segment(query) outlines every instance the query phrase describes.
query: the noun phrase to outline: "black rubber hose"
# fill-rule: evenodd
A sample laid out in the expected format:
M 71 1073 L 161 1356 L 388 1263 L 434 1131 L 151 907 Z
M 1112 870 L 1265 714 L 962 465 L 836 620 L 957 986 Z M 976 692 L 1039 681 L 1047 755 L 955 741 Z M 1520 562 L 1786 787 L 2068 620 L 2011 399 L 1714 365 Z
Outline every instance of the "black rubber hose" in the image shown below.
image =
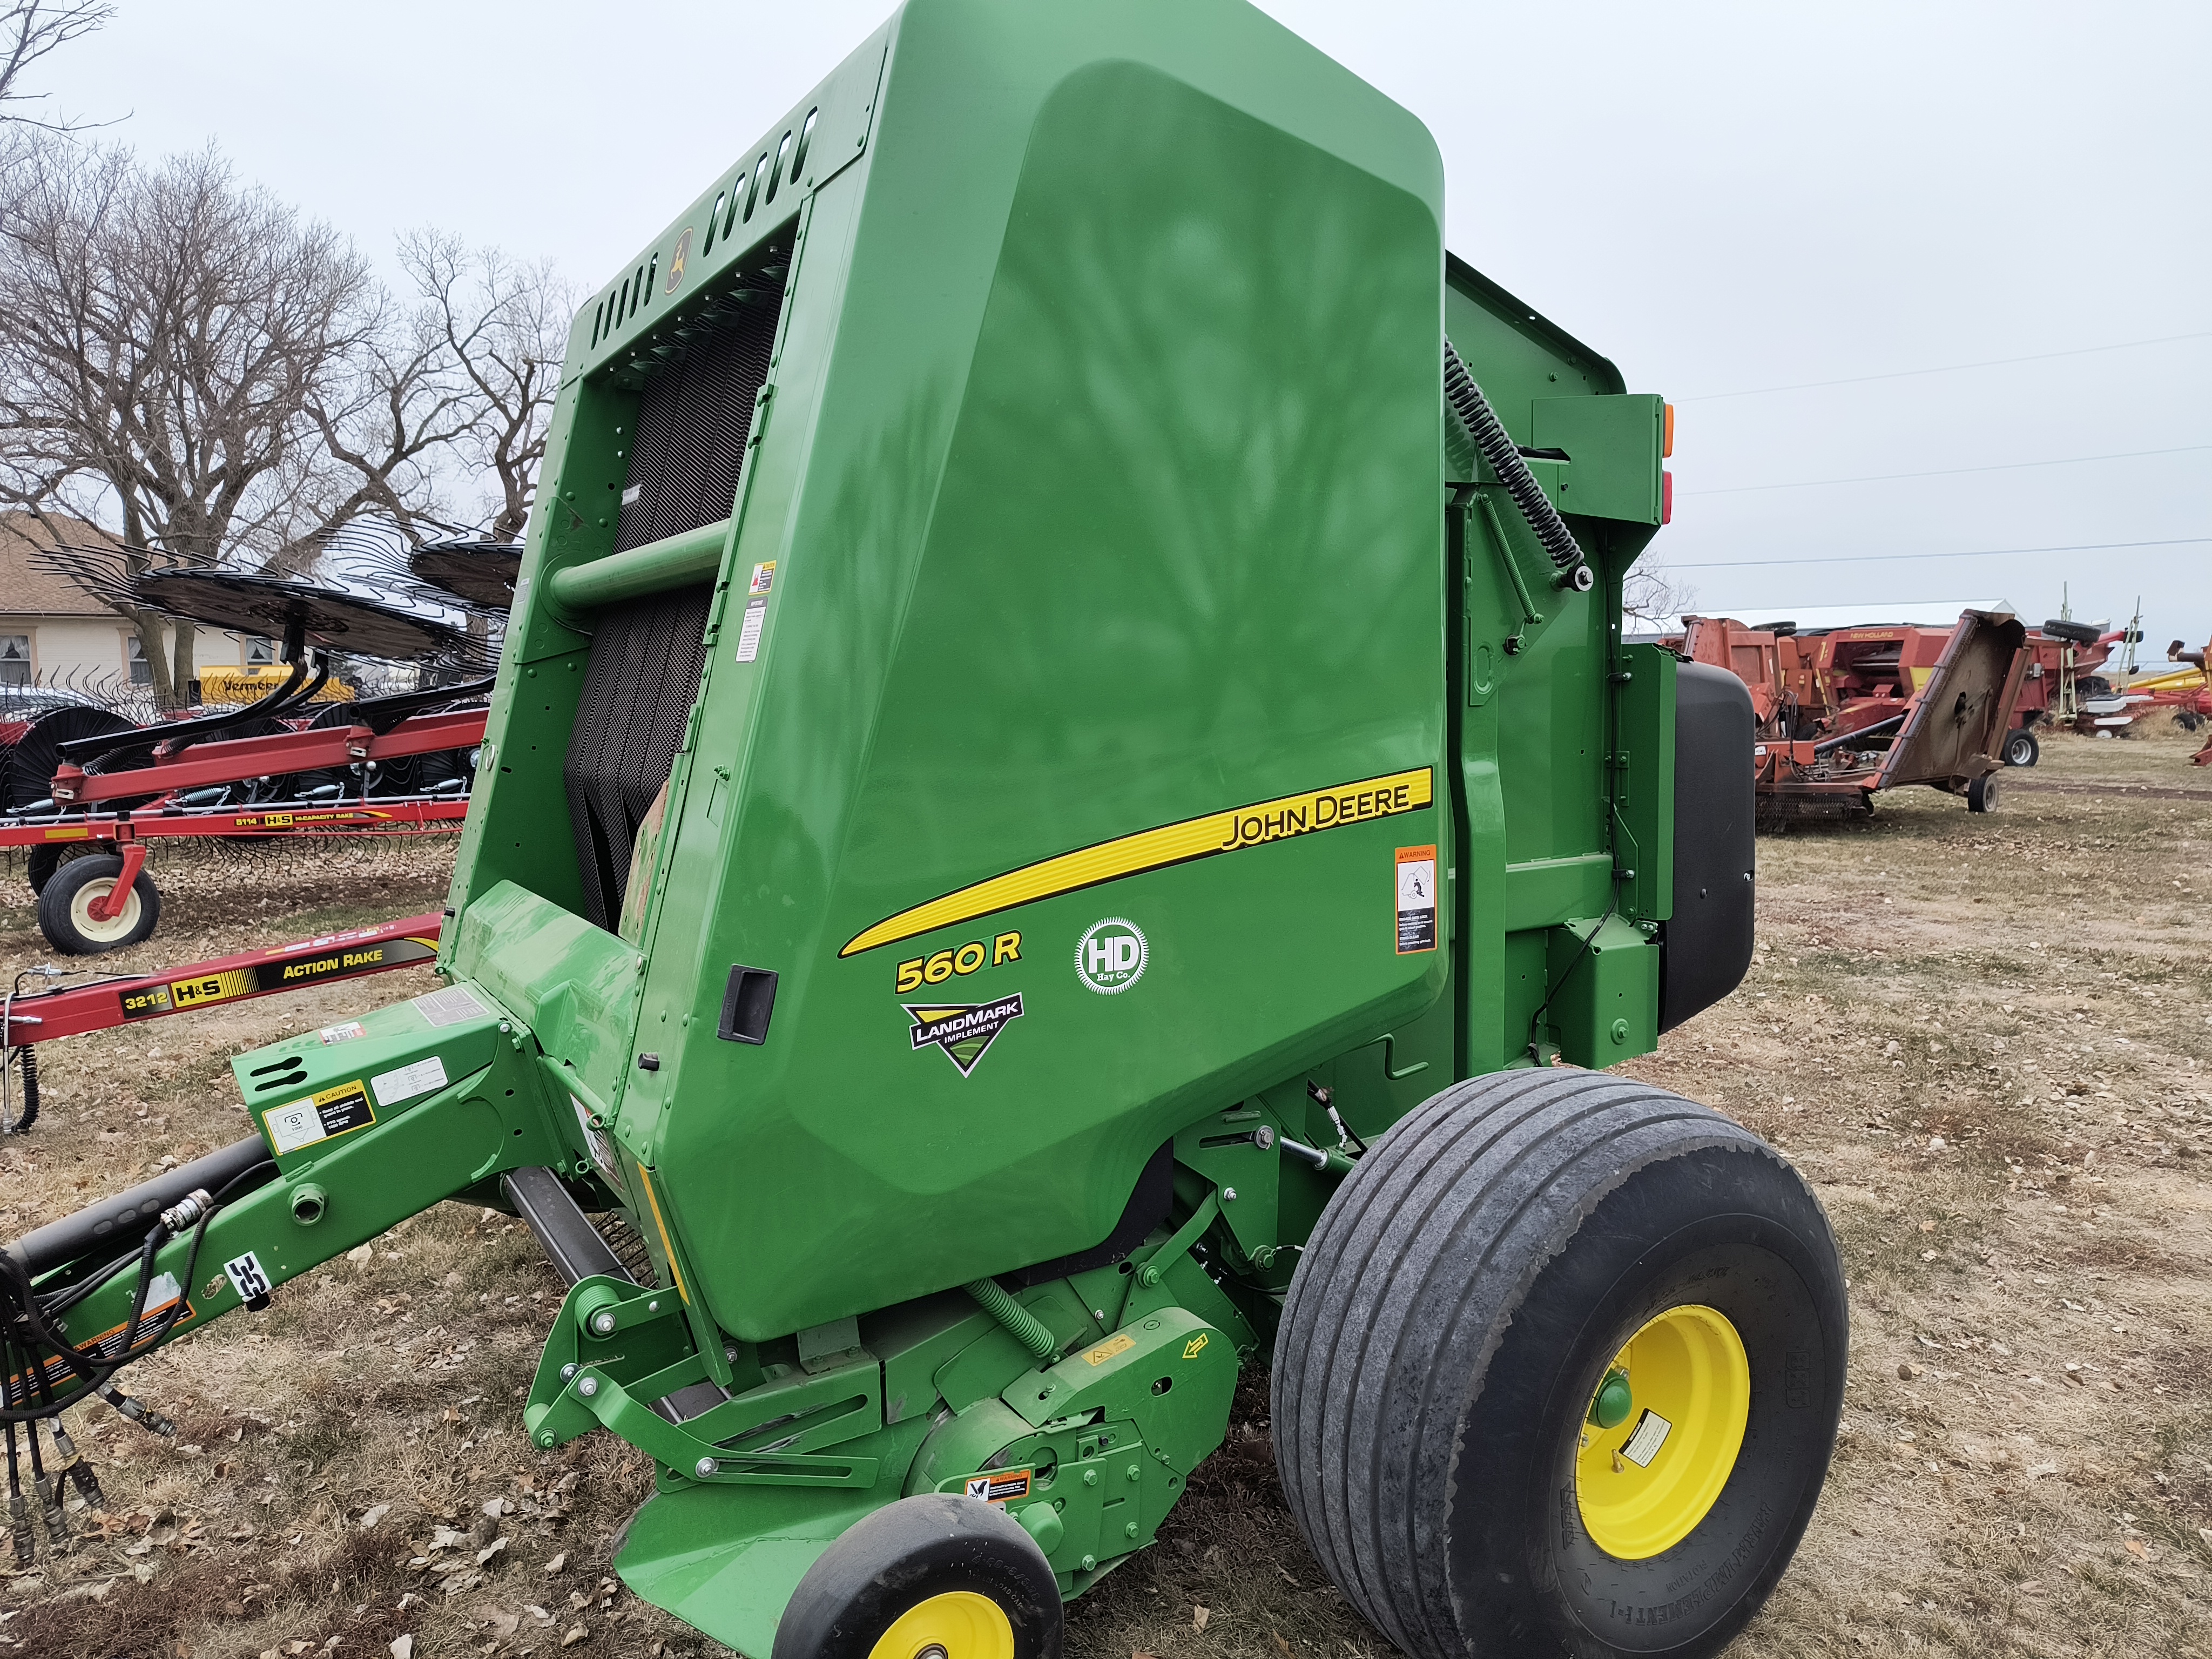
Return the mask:
M 1520 452 L 1448 339 L 1444 344 L 1444 386 L 1447 400 L 1567 584 L 1580 592 L 1595 585 L 1585 556 L 1522 457 Z
M 269 1175 L 275 1173 L 264 1140 L 257 1134 L 171 1170 L 150 1181 L 27 1234 L 6 1248 L 4 1254 L 27 1274 L 33 1278 L 94 1253 L 108 1251 L 123 1237 L 135 1238 L 144 1226 L 197 1188 L 221 1194 L 258 1164 L 267 1164 Z
M 27 1350 L 35 1364 L 41 1349 L 61 1362 L 71 1378 L 84 1386 L 65 1401 L 0 1410 L 0 1422 L 28 1424 L 81 1402 L 88 1394 L 100 1393 L 128 1416 L 131 1412 L 113 1398 L 107 1386 L 113 1375 L 133 1360 L 140 1346 L 156 1346 L 165 1340 L 188 1304 L 188 1296 L 181 1293 L 150 1326 L 144 1322 L 144 1308 L 152 1282 L 152 1266 L 167 1236 L 164 1226 L 150 1228 L 143 1246 L 131 1313 L 112 1358 L 100 1358 L 97 1346 L 92 1352 L 78 1348 L 64 1333 L 48 1322 L 27 1280 L 12 1260 L 0 1255 L 0 1280 L 15 1304 L 8 1322 L 32 1339 Z M 180 1283 L 187 1288 L 195 1279 L 201 1246 L 214 1208 L 201 1212 L 193 1229 Z M 155 1432 L 168 1432 L 158 1425 L 167 1419 L 141 1412 Z

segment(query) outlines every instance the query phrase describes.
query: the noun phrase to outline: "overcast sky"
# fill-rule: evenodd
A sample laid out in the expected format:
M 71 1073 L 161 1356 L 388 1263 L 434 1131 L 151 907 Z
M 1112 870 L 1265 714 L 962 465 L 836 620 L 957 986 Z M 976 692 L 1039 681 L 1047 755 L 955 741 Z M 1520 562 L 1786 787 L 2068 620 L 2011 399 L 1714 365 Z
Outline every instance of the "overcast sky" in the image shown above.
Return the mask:
M 1771 619 L 1801 606 L 2006 598 L 2039 621 L 2069 591 L 2075 617 L 2124 619 L 2141 594 L 2151 647 L 2212 635 L 2212 7 L 2198 0 L 1828 4 L 1420 3 L 1416 0 L 1268 0 L 1266 9 L 1420 116 L 1444 154 L 1454 251 L 1620 364 L 1632 389 L 1661 392 L 1679 404 L 1675 520 L 1647 556 L 1694 587 L 1700 609 Z M 257 0 L 123 0 L 116 21 L 33 71 L 62 108 L 150 153 L 218 141 L 240 168 L 386 258 L 396 232 L 429 223 L 558 263 L 586 288 L 603 279 L 888 14 L 881 0 L 571 4 L 562 0 L 385 0 L 365 9 Z

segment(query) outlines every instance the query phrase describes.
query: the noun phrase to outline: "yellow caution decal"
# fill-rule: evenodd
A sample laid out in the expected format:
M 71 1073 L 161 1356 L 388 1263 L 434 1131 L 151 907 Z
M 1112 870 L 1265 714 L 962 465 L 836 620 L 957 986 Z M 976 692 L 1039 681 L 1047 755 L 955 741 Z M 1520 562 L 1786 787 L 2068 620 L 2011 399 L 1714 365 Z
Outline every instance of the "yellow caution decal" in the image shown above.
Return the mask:
M 1011 908 L 1158 868 L 1428 807 L 1432 802 L 1432 769 L 1422 767 L 1196 817 L 1066 853 L 947 894 L 880 921 L 854 938 L 839 953 L 843 957 Z

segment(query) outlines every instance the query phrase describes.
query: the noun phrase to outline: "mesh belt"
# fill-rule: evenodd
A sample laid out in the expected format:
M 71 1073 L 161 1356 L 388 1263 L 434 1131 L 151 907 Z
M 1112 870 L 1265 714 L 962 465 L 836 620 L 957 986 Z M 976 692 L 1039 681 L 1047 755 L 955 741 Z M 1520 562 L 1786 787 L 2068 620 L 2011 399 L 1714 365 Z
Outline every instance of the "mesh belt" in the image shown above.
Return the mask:
M 620 918 L 636 830 L 668 775 L 700 680 L 704 654 L 702 638 L 713 591 L 708 583 L 610 606 L 599 613 L 564 767 L 564 778 L 583 879 L 586 918 L 612 932 Z
M 768 372 L 779 310 L 774 303 L 750 301 L 705 321 L 678 357 L 654 372 L 642 390 L 628 478 L 638 493 L 621 507 L 616 549 L 623 551 L 714 522 L 730 514 L 736 494 L 756 398 Z
M 700 682 L 712 585 L 708 583 L 608 606 L 599 613 L 563 770 L 588 920 L 611 932 L 618 926 L 637 829 L 667 777 Z M 709 524 L 730 515 L 738 489 L 757 395 L 765 379 L 780 310 L 783 265 L 753 273 L 749 288 L 732 291 L 709 313 L 677 325 L 653 343 L 667 354 L 643 384 L 630 459 L 615 550 L 622 551 Z

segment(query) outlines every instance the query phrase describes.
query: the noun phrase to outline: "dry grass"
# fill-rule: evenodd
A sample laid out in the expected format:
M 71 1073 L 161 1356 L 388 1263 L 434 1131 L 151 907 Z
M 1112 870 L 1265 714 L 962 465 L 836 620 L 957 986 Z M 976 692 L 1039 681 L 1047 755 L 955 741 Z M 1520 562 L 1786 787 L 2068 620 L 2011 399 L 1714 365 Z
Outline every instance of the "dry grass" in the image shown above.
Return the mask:
M 1789 1148 L 1829 1206 L 1850 1273 L 1855 1349 L 1844 1437 L 1823 1505 L 1782 1589 L 1734 1651 L 1769 1659 L 1853 1653 L 2212 1657 L 2212 1071 L 2201 896 L 2212 801 L 2112 794 L 2107 785 L 2212 791 L 2179 732 L 2123 744 L 2053 737 L 2037 770 L 1987 819 L 1928 792 L 1903 792 L 1869 825 L 1796 830 L 1761 842 L 1761 957 L 1747 987 L 1627 1070 L 1723 1108 Z M 611 1540 L 649 1482 L 644 1464 L 604 1435 L 544 1455 L 522 1443 L 516 1409 L 558 1284 L 511 1223 L 447 1205 L 394 1231 L 365 1268 L 337 1262 L 286 1289 L 267 1316 L 228 1320 L 135 1369 L 135 1387 L 185 1425 L 176 1448 L 106 1421 L 91 1443 L 112 1505 L 112 1540 L 0 1589 L 0 1653 L 222 1658 L 280 1650 L 372 1656 L 404 1631 L 422 1654 L 550 1652 L 579 1624 L 580 1652 L 720 1651 L 606 1583 Z M 1071 1659 L 1286 1659 L 1389 1652 L 1326 1583 L 1297 1539 L 1274 1482 L 1264 1381 L 1245 1386 L 1227 1446 L 1200 1470 L 1161 1540 L 1069 1611 Z M 47 1056 L 51 1119 L 0 1152 L 0 1235 L 244 1131 L 223 1063 L 237 1049 L 424 988 L 419 970 L 58 1044 Z M 216 932 L 240 903 L 237 872 L 162 872 L 172 904 L 147 964 L 435 906 L 444 875 L 428 848 L 346 870 L 259 867 L 245 884 L 258 921 L 241 936 Z M 21 905 L 0 908 L 0 963 L 42 954 Z M 503 1534 L 509 1544 L 479 1571 L 472 1554 Z M 431 1551 L 441 1524 L 471 1542 Z
M 177 1442 L 159 1442 L 100 1407 L 72 1414 L 109 1504 L 100 1540 L 0 1583 L 0 1653 L 57 1659 L 222 1659 L 269 1652 L 382 1656 L 394 1637 L 412 1633 L 417 1655 L 552 1650 L 580 1627 L 579 1652 L 704 1652 L 712 1644 L 619 1589 L 609 1576 L 613 1537 L 651 1483 L 645 1460 L 605 1435 L 540 1454 L 520 1433 L 520 1407 L 561 1284 L 519 1223 L 448 1204 L 394 1229 L 365 1266 L 336 1261 L 279 1291 L 268 1314 L 231 1317 L 133 1367 L 125 1384 L 179 1421 Z M 427 969 L 409 969 L 58 1042 L 42 1050 L 43 1116 L 28 1137 L 0 1143 L 0 1237 L 9 1237 L 139 1178 L 166 1156 L 187 1160 L 249 1132 L 227 1064 L 234 1054 L 435 986 Z M 451 842 L 410 847 L 270 848 L 210 860 L 179 850 L 155 863 L 165 915 L 153 941 L 98 960 L 101 970 L 151 969 L 439 908 L 450 872 Z M 48 957 L 18 870 L 0 876 L 0 964 L 9 970 Z M 441 1527 L 462 1538 L 436 1548 Z M 479 1568 L 477 1551 L 505 1544 Z

